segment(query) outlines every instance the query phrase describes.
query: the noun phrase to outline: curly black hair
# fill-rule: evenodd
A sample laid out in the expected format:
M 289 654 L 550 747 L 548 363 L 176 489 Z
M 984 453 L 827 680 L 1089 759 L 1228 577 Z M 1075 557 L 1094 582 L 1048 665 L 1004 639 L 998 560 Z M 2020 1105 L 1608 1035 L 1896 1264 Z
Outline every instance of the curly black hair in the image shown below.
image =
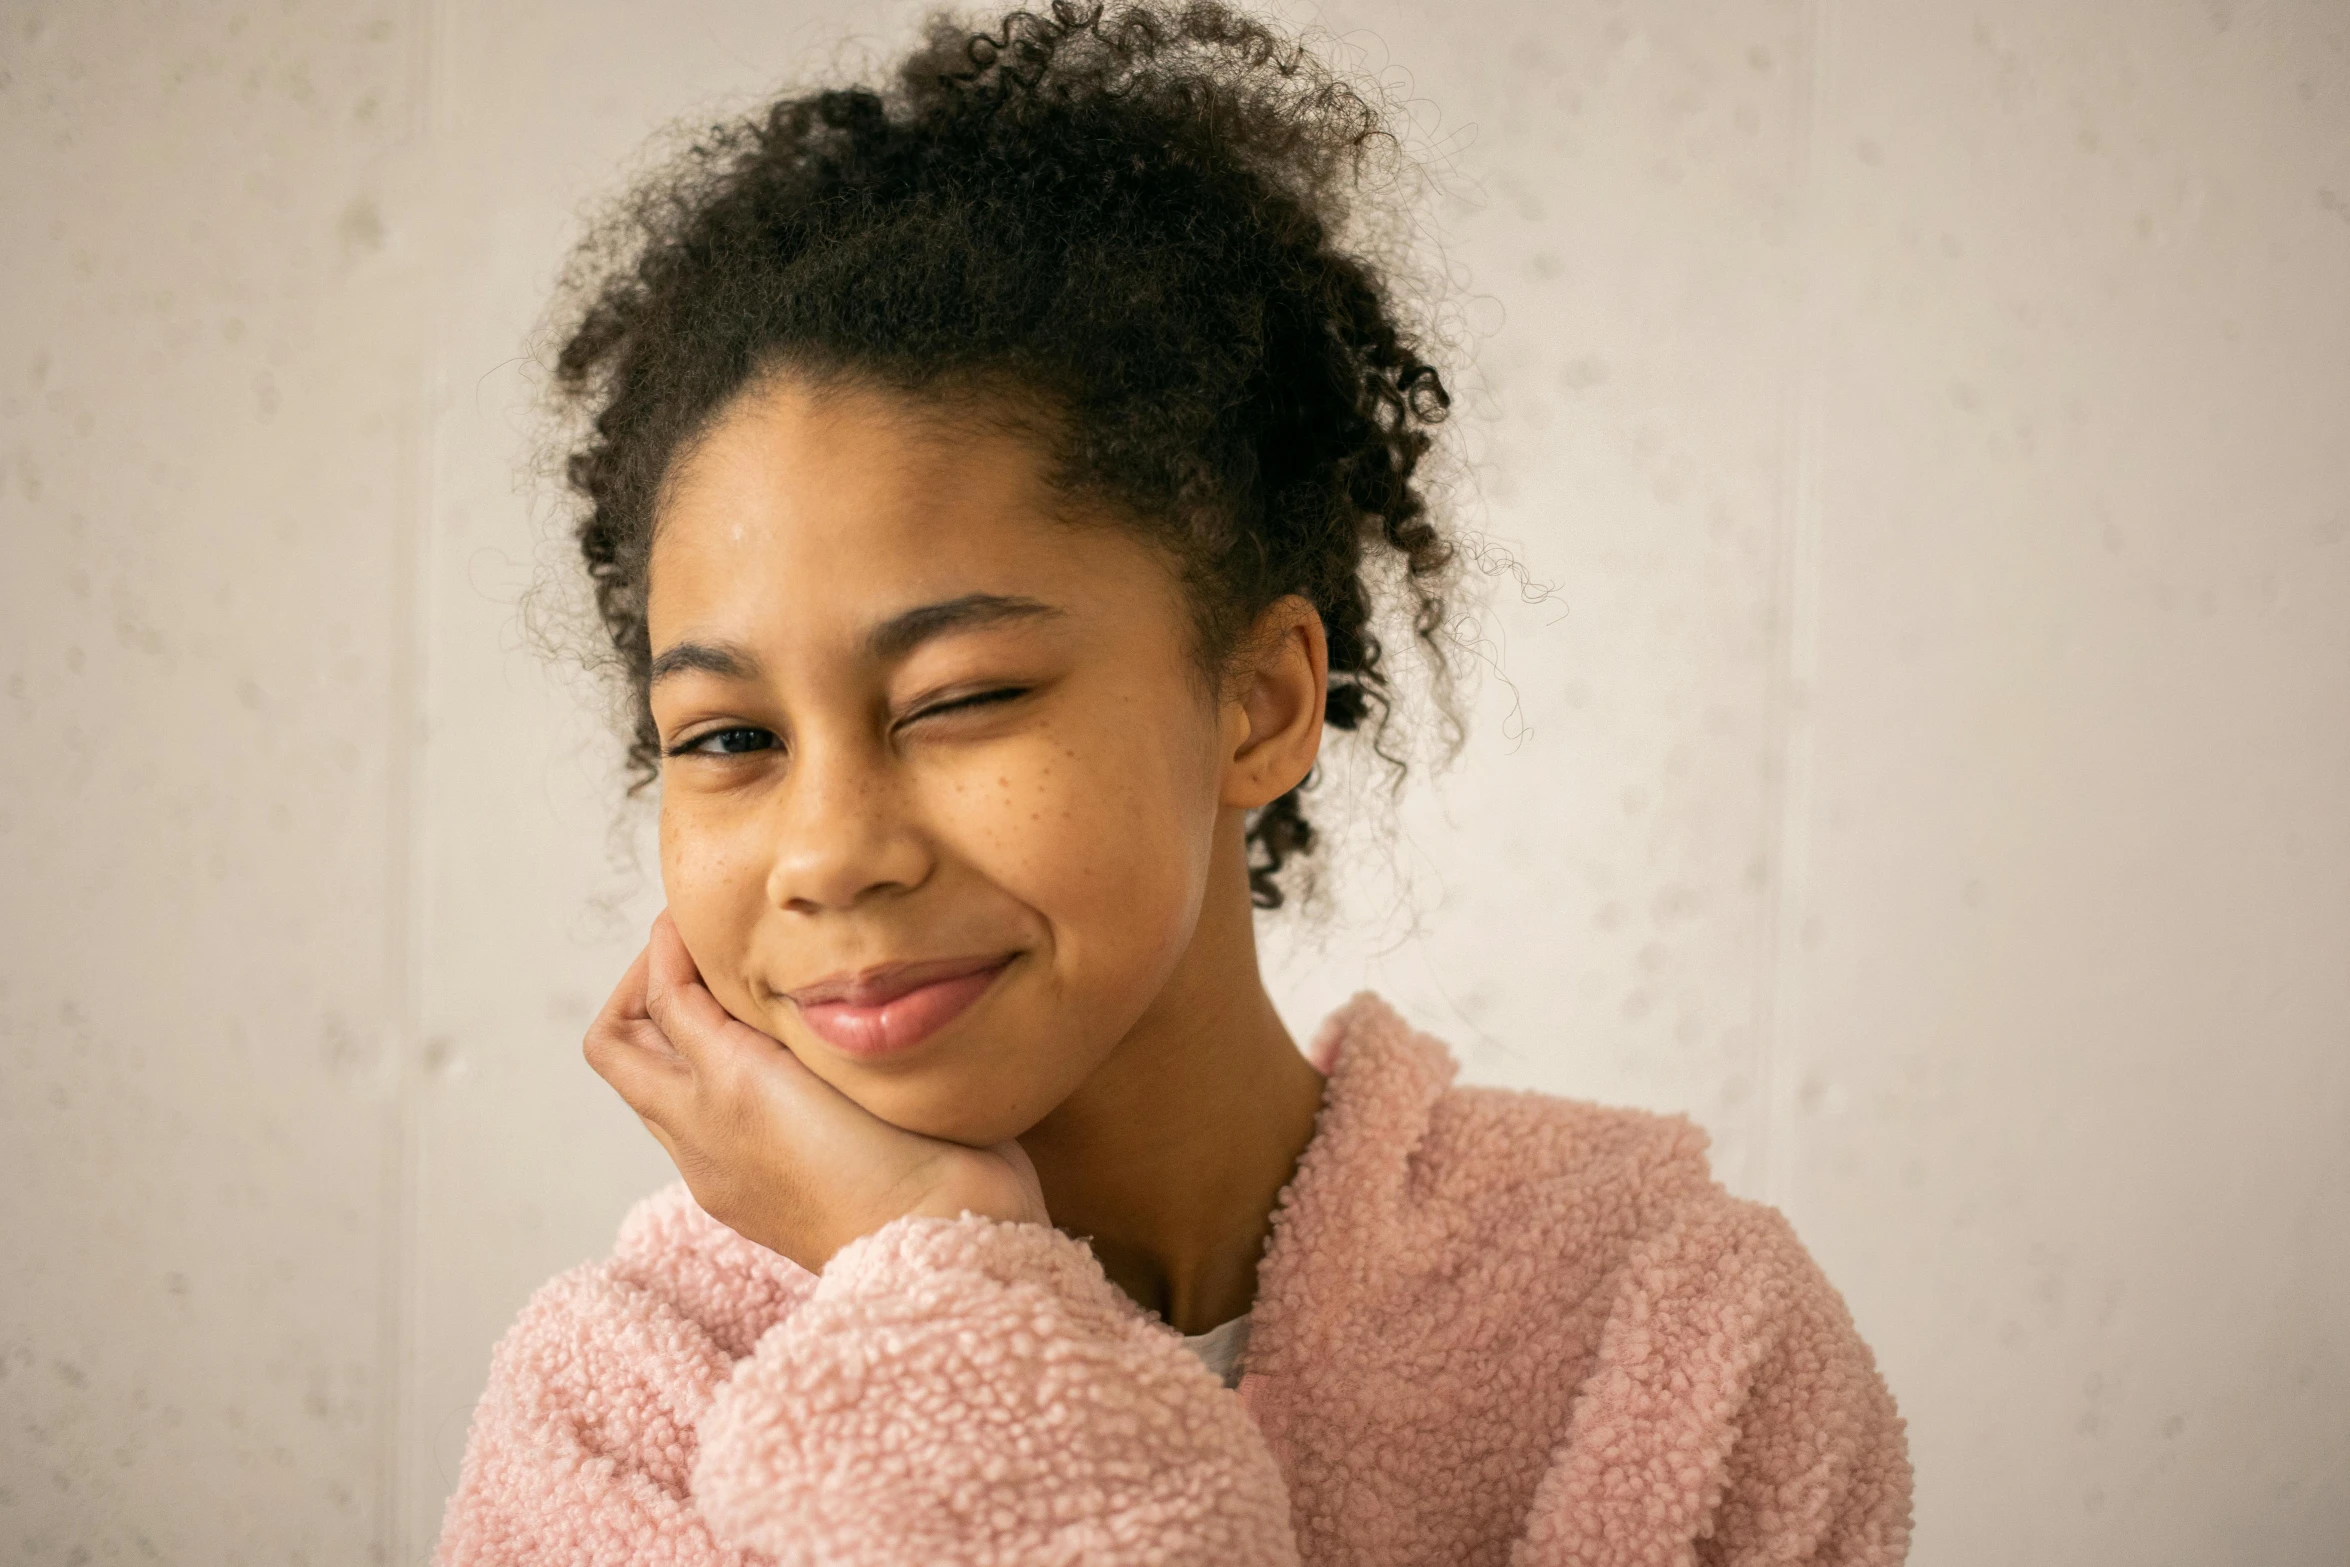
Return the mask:
M 981 387 L 1011 392 L 1048 411 L 1056 484 L 1104 500 L 1181 563 L 1211 673 L 1268 604 L 1294 592 L 1316 605 L 1328 633 L 1327 725 L 1381 739 L 1392 716 L 1392 682 L 1373 623 L 1382 576 L 1437 670 L 1457 550 L 1431 515 L 1419 472 L 1451 397 L 1400 318 L 1385 272 L 1341 238 L 1375 152 L 1396 146 L 1372 100 L 1303 46 L 1218 3 L 1055 4 L 982 31 L 939 17 L 884 91 L 861 86 L 786 96 L 752 118 L 711 128 L 576 253 L 565 291 L 574 304 L 555 366 L 555 404 L 579 432 L 564 473 L 582 503 L 576 538 L 633 704 L 632 793 L 658 777 L 658 742 L 648 703 L 647 567 L 661 482 L 675 458 L 748 384 L 779 371 L 950 400 Z M 1299 788 L 1253 814 L 1248 829 L 1252 902 L 1277 908 L 1283 863 L 1315 845 Z

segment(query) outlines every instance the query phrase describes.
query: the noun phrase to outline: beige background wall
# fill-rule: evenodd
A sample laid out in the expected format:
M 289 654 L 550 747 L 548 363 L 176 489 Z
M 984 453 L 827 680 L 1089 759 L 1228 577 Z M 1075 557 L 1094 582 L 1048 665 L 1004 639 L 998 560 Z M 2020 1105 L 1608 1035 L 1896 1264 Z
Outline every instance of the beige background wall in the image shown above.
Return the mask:
M 1498 592 L 1472 740 L 1455 772 L 1405 806 L 1393 856 L 1367 841 L 1325 927 L 1273 940 L 1293 1025 L 1368 982 L 1453 1041 L 1472 1078 L 1686 1110 L 1713 1131 L 1724 1179 L 1786 1208 L 1848 1297 L 1912 1422 L 1923 1563 L 2339 1564 L 2350 1551 L 2350 283 L 2350 13 L 2334 3 L 1360 3 L 1318 13 L 1411 101 L 1456 293 L 1472 472 L 1457 505 L 1551 593 Z M 542 663 L 517 615 L 548 521 L 524 484 L 534 378 L 523 345 L 577 216 L 664 120 L 711 114 L 903 31 L 909 7 L 830 3 L 9 4 L 0 7 L 0 1130 L 0 1562 L 416 1562 L 429 1550 L 491 1342 L 540 1279 L 604 1248 L 624 1203 L 668 1175 L 657 1149 L 577 1058 L 577 1037 L 659 900 L 613 807 L 609 754 L 581 690 Z

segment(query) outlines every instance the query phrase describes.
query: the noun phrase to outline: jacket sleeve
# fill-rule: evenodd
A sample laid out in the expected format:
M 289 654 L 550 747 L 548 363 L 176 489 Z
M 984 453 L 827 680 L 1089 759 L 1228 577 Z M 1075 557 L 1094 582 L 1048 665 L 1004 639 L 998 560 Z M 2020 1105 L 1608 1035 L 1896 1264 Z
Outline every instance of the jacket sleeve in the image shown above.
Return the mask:
M 688 1473 L 696 1448 L 696 1426 L 732 1361 L 705 1330 L 647 1291 L 614 1278 L 605 1264 L 590 1264 L 558 1276 L 539 1290 L 495 1350 L 486 1389 L 476 1408 L 457 1489 L 448 1501 L 434 1567 L 616 1567 L 639 1563 L 683 1567 L 749 1567 L 756 1559 L 715 1540 L 689 1492 Z
M 1903 1421 L 1843 1302 L 1775 1209 L 1725 1199 L 1690 1214 L 1636 1253 L 1553 1468 L 1545 1477 L 1512 1567 L 1690 1567 L 1760 1567 L 1764 1563 L 1833 1567 L 1896 1567 L 1906 1559 L 1911 1523 L 1911 1478 Z
M 1781 1243 L 1771 1248 L 1791 1279 L 1775 1317 L 1760 1336 L 1754 1372 L 1738 1410 L 1710 1538 L 1700 1541 L 1696 1560 L 1707 1567 L 1759 1567 L 1766 1563 L 1802 1562 L 1827 1567 L 1897 1567 L 1907 1556 L 1912 1520 L 1912 1480 L 1903 1419 L 1846 1307 L 1774 1210 L 1762 1210 Z
M 693 1493 L 714 1538 L 782 1564 L 839 1564 L 843 1567 L 978 1567 L 982 1564 L 1162 1564 L 1166 1567 L 1293 1567 L 1297 1560 L 1283 1481 L 1249 1414 L 1181 1344 L 1116 1290 L 1083 1245 L 1043 1225 L 1004 1223 L 967 1214 L 958 1219 L 899 1219 L 834 1257 L 806 1303 L 766 1333 L 713 1397 L 690 1470 Z

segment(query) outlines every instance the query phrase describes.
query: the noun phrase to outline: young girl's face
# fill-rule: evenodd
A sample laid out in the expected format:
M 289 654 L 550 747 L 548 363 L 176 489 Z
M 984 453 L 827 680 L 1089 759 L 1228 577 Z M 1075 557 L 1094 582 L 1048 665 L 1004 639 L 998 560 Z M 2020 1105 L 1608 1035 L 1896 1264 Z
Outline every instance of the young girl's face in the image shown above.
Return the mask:
M 1063 520 L 1031 441 L 880 391 L 811 389 L 786 378 L 745 393 L 679 466 L 664 499 L 650 567 L 651 706 L 662 746 L 661 853 L 668 904 L 707 985 L 732 1014 L 779 1039 L 819 1075 L 883 1119 L 925 1134 L 985 1145 L 1025 1131 L 1082 1083 L 1157 999 L 1194 937 L 1217 840 L 1238 830 L 1220 795 L 1236 717 L 1199 676 L 1189 608 L 1167 559 L 1124 529 Z

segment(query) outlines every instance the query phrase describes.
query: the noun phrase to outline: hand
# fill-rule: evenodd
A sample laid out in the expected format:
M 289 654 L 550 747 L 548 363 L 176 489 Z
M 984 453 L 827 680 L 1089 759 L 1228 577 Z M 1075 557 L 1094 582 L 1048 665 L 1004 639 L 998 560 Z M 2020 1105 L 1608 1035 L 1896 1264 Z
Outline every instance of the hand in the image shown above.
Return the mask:
M 1014 1222 L 1050 1223 L 1033 1165 L 1015 1140 L 983 1150 L 919 1135 L 879 1119 L 813 1073 L 779 1042 L 729 1014 L 705 986 L 667 910 L 655 921 L 647 944 L 584 1037 L 586 1061 L 626 1100 L 673 1160 L 702 1209 L 737 1232 L 815 1272 L 848 1243 L 910 1213 L 953 1218 L 965 1210 Z

